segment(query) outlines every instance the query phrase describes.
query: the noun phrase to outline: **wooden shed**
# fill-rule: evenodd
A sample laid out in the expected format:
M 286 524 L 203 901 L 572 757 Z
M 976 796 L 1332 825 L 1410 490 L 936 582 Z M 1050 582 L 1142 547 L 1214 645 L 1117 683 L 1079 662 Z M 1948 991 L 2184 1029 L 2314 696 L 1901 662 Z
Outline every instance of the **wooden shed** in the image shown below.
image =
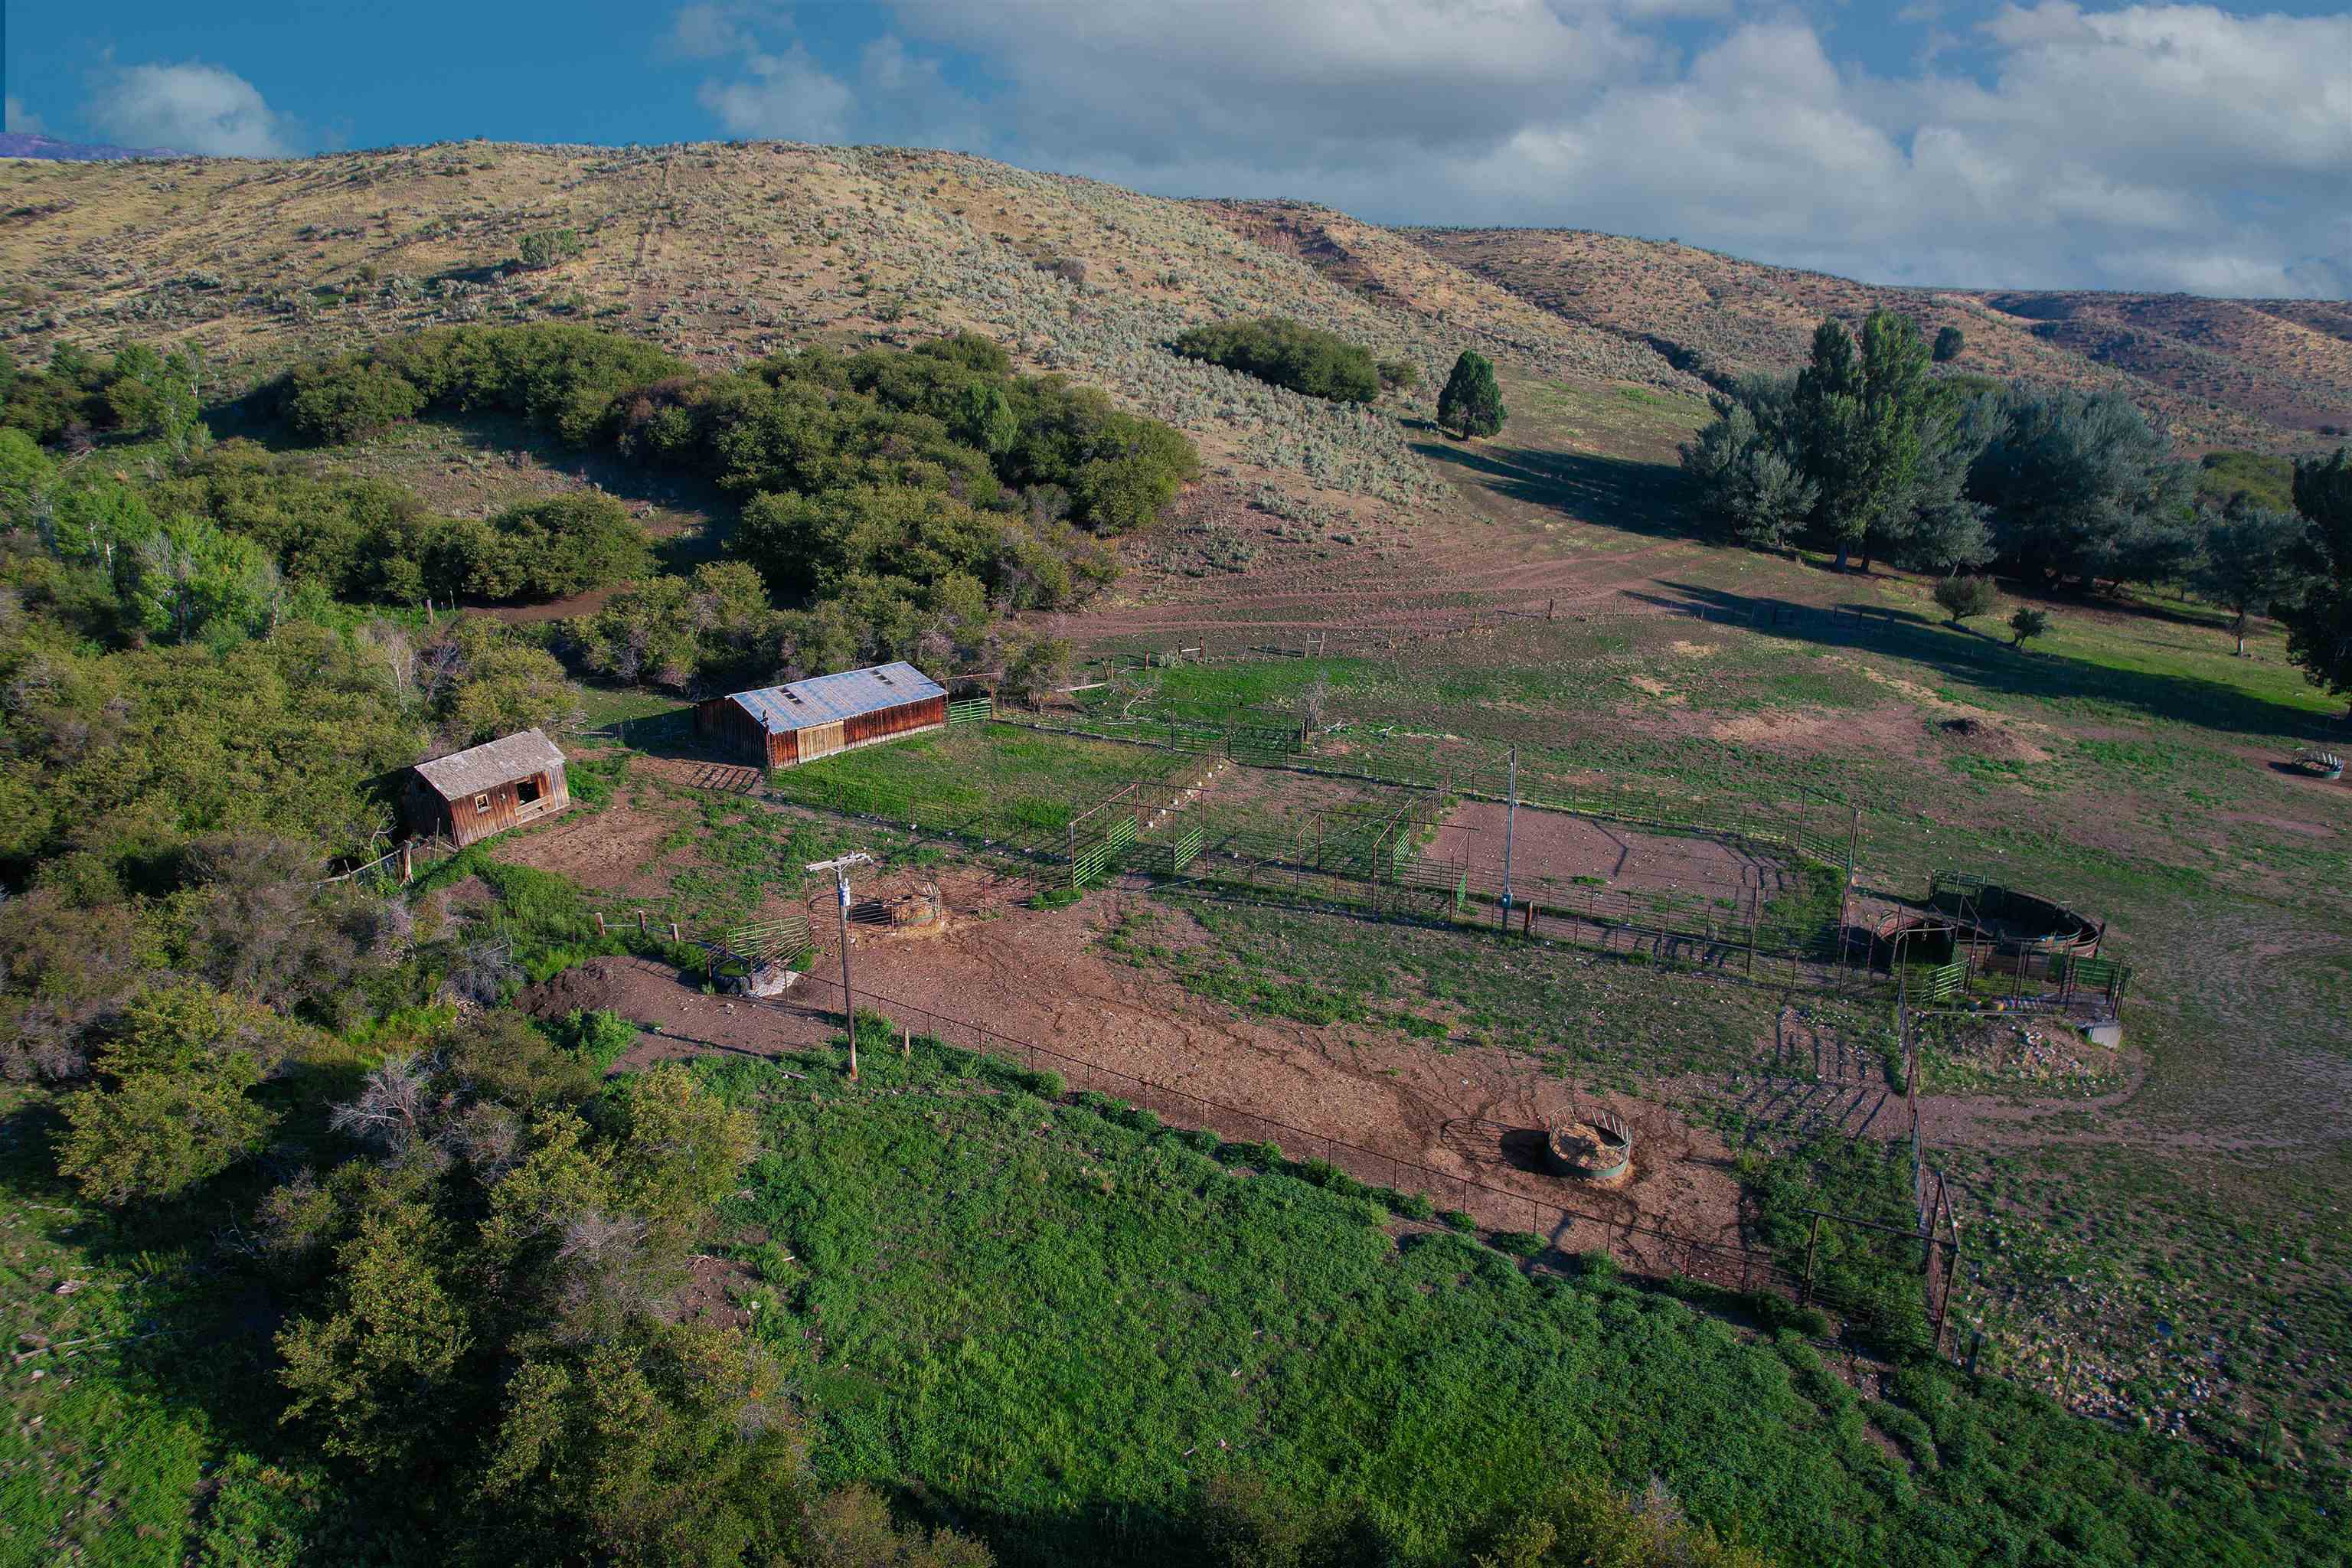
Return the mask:
M 460 847 L 562 811 L 570 805 L 563 753 L 537 728 L 415 765 L 404 795 L 404 813 L 413 834 L 446 837 Z
M 947 726 L 945 689 L 910 664 L 897 662 L 707 700 L 697 705 L 697 731 L 706 741 L 767 768 L 788 767 L 862 746 Z

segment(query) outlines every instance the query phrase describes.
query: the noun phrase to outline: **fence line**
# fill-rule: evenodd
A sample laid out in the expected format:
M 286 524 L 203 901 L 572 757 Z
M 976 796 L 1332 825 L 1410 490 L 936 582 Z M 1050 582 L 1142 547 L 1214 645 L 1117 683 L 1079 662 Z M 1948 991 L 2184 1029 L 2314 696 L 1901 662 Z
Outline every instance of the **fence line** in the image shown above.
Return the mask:
M 428 838 L 406 840 L 377 858 L 345 872 L 330 876 L 311 885 L 321 888 L 356 879 L 396 861 L 404 861 L 403 881 L 408 880 L 415 864 L 445 858 L 457 852 L 455 843 L 436 836 Z
M 1496 1233 L 1523 1226 L 1559 1251 L 1578 1224 L 1599 1228 L 1601 1247 L 1623 1257 L 1635 1270 L 1664 1279 L 1686 1279 L 1731 1291 L 1770 1294 L 1794 1303 L 1822 1303 L 1850 1316 L 1877 1310 L 1877 1301 L 1842 1294 L 1820 1279 L 1782 1267 L 1759 1247 L 1680 1235 L 1633 1220 L 1622 1206 L 1610 1212 L 1583 1207 L 1394 1156 L 1203 1095 L 1196 1090 L 1151 1079 L 862 988 L 858 1001 L 889 1016 L 890 1021 L 932 1040 L 1018 1061 L 1032 1071 L 1055 1071 L 1070 1093 L 1096 1094 L 1115 1089 L 1131 1106 L 1217 1135 L 1230 1143 L 1268 1146 L 1285 1159 L 1306 1157 L 1374 1185 L 1455 1204 L 1456 1210 Z M 835 1000 L 829 1009 L 785 999 L 735 998 L 738 1004 L 803 1016 L 838 1016 L 840 987 L 834 982 L 807 973 L 794 989 L 825 991 Z
M 1128 668 L 1140 670 L 1190 664 L 1255 662 L 1272 658 L 1345 657 L 1351 652 L 1394 651 L 1405 646 L 1493 633 L 1518 622 L 1551 623 L 1587 627 L 1673 619 L 1774 628 L 1819 622 L 1831 631 L 1866 637 L 1912 628 L 1895 611 L 1860 605 L 1821 606 L 1767 601 L 1746 608 L 1684 603 L 1654 602 L 1640 609 L 1582 611 L 1547 599 L 1542 609 L 1494 605 L 1467 607 L 1455 616 L 1398 627 L 1326 627 L 1292 633 L 1299 643 L 1253 641 L 1244 630 L 1221 652 L 1205 631 L 1182 632 L 1175 643 L 1138 652 L 1103 646 L 1082 662 L 1102 667 L 1112 679 Z

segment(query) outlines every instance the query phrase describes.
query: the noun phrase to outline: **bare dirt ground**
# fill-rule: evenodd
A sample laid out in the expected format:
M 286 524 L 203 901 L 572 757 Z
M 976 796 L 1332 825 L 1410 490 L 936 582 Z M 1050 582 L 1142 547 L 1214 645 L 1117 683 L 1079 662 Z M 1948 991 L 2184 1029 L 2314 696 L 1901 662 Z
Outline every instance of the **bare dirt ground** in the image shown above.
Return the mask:
M 1541 1169 L 1542 1127 L 1576 1102 L 1570 1087 L 1500 1049 L 1478 1048 L 1445 1056 L 1409 1044 L 1368 1044 L 1354 1032 L 1248 1019 L 1097 953 L 1090 936 L 1117 920 L 1132 894 L 1113 892 L 1066 911 L 1012 910 L 995 919 L 967 919 L 926 940 L 853 931 L 853 961 L 862 1005 L 885 1012 L 929 1009 L 1179 1091 L 1146 1099 L 1178 1122 L 1192 1094 L 1348 1143 L 1382 1159 L 1334 1159 L 1365 1179 L 1427 1191 L 1497 1228 L 1528 1228 L 1531 1210 L 1507 1196 L 1455 1189 L 1386 1164 L 1391 1159 L 1578 1212 L 1565 1223 L 1538 1222 L 1560 1251 L 1608 1247 L 1634 1267 L 1679 1268 L 1675 1241 L 1738 1247 L 1739 1195 L 1725 1146 L 1657 1105 L 1619 1097 L 1586 1098 L 1624 1114 L 1637 1135 L 1636 1180 L 1616 1193 L 1590 1192 Z M 820 1047 L 838 1034 L 837 990 L 829 985 L 764 1005 L 705 994 L 665 966 L 635 958 L 593 960 L 532 991 L 525 1005 L 543 1015 L 608 1006 L 648 1029 L 622 1067 L 710 1051 L 770 1056 Z M 1203 1120 L 1231 1136 L 1254 1135 L 1212 1112 Z M 1285 1148 L 1295 1156 L 1336 1154 L 1293 1139 Z M 832 975 L 836 950 L 813 959 L 814 973 Z M 1105 1091 L 1129 1096 L 1130 1089 L 1106 1076 Z M 1075 1088 L 1085 1075 L 1064 1068 Z
M 562 874 L 588 888 L 624 897 L 656 897 L 669 890 L 669 868 L 656 849 L 660 840 L 676 826 L 674 819 L 617 802 L 592 816 L 575 810 L 537 832 L 508 836 L 497 845 L 499 859 Z
M 1612 823 L 1521 806 L 1511 831 L 1511 865 L 1515 876 L 1561 882 L 1594 877 L 1615 886 L 1650 890 L 1761 889 L 1768 897 L 1792 886 L 1784 865 L 1715 840 L 1650 834 Z M 1500 872 L 1508 807 L 1493 802 L 1466 802 L 1449 812 L 1423 857 L 1425 866 L 1467 868 L 1474 876 Z

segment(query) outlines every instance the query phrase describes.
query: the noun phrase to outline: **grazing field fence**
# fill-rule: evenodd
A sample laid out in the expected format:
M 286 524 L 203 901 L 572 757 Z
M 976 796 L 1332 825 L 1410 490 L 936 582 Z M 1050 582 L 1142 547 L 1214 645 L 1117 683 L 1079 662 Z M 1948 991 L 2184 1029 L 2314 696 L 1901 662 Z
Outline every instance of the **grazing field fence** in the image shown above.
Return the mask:
M 1518 1232 L 1538 1237 L 1552 1268 L 1580 1253 L 1606 1252 L 1631 1270 L 1674 1286 L 1697 1285 L 1753 1299 L 1770 1297 L 1798 1307 L 1813 1306 L 1856 1323 L 1876 1323 L 1887 1314 L 1888 1301 L 1822 1268 L 1792 1268 L 1776 1261 L 1769 1249 L 1736 1231 L 1724 1237 L 1696 1237 L 1645 1223 L 1632 1205 L 1601 1191 L 1583 1194 L 1558 1180 L 1543 1179 L 1543 1185 L 1510 1184 L 1475 1170 L 1448 1170 L 1393 1155 L 1209 1096 L 1188 1085 L 1158 1079 L 861 988 L 858 1007 L 882 1013 L 910 1046 L 914 1038 L 992 1058 L 1059 1080 L 1040 1086 L 1058 1098 L 1116 1114 L 1148 1112 L 1158 1125 L 1213 1134 L 1223 1159 L 1386 1200 L 1399 1213 L 1443 1221 L 1438 1207 L 1448 1205 L 1460 1222 L 1497 1236 Z M 814 973 L 803 975 L 787 998 L 739 999 L 737 1004 L 803 1019 L 840 1018 L 842 992 L 837 984 Z M 1938 1327 L 1935 1346 L 1942 1352 L 1941 1309 L 1954 1270 L 1949 1258 L 1937 1263 L 1932 1245 L 1920 1279 L 1926 1306 Z M 1820 1210 L 1817 1223 L 1892 1229 Z M 1516 1170 L 1497 1153 L 1497 1173 Z
M 1769 629 L 1784 629 L 1837 638 L 1875 638 L 1907 630 L 1916 623 L 1895 611 L 1866 605 L 1815 605 L 1764 599 L 1734 605 L 1643 598 L 1635 607 L 1612 594 L 1599 609 L 1546 600 L 1539 605 L 1465 606 L 1451 614 L 1420 614 L 1409 623 L 1267 631 L 1245 626 L 1221 633 L 1196 629 L 1149 637 L 1111 633 L 1092 640 L 1081 665 L 1090 681 L 1184 665 L 1264 661 L 1272 658 L 1343 658 L 1397 652 L 1422 645 L 1481 637 L 1528 623 L 1551 623 L 1591 628 L 1676 619 Z

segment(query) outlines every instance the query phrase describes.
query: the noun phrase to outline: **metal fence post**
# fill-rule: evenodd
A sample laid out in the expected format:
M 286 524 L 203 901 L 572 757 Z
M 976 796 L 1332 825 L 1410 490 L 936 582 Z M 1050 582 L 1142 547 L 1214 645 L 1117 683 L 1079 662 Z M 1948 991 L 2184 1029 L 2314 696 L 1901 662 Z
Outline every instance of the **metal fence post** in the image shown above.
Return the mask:
M 1817 1211 L 1811 1217 L 1803 1286 L 1799 1300 L 1799 1306 L 1810 1305 L 1813 1291 L 1815 1262 L 1821 1217 Z

